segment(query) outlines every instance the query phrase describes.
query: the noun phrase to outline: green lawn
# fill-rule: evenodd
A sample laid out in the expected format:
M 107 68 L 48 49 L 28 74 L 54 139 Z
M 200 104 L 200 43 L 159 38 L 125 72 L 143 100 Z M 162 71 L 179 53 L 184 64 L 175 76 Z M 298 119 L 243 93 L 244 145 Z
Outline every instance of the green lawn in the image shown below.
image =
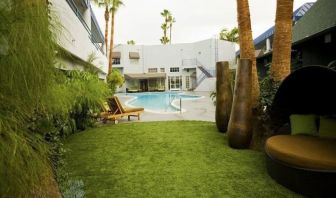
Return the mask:
M 85 197 L 294 197 L 298 196 L 275 182 L 266 174 L 264 154 L 250 150 L 234 150 L 228 147 L 226 136 L 217 132 L 214 123 L 208 122 L 184 121 L 175 121 L 171 122 L 157 122 L 110 125 L 88 130 L 71 136 L 65 143 L 67 151 L 66 157 L 67 165 L 66 169 L 72 179 L 81 179 L 84 183 Z

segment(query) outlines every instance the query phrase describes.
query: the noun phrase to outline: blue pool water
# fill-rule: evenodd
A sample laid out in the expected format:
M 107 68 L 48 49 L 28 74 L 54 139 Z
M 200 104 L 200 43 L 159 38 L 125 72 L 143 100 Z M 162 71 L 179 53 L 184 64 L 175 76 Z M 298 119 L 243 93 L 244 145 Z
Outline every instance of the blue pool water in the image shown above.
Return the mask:
M 126 103 L 126 105 L 136 107 L 144 107 L 146 111 L 150 111 L 164 113 L 164 112 L 169 113 L 176 112 L 180 111 L 179 108 L 173 106 L 172 103 L 174 100 L 178 100 L 182 99 L 182 101 L 186 100 L 190 100 L 202 98 L 200 96 L 190 95 L 184 94 L 180 92 L 157 92 L 149 93 L 151 92 L 148 92 L 144 93 L 130 93 L 126 95 L 129 95 L 137 97 Z

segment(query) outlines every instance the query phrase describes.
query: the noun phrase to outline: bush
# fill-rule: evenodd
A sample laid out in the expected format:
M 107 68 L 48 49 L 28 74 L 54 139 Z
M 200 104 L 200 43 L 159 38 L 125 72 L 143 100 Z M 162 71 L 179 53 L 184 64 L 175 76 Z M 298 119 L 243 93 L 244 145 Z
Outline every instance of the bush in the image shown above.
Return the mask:
M 93 126 L 96 121 L 96 116 L 101 112 L 102 106 L 108 96 L 111 95 L 111 91 L 108 88 L 107 84 L 100 80 L 99 81 L 98 75 L 88 72 L 72 71 L 68 71 L 66 74 L 68 78 L 67 83 L 69 87 L 70 92 L 73 93 L 73 100 L 74 102 L 70 114 L 70 116 L 75 122 L 77 129 L 83 130 L 89 127 Z
M 277 82 L 272 79 L 269 74 L 265 77 L 265 78 L 260 81 L 260 94 L 259 101 L 260 107 L 262 111 L 261 116 L 260 114 L 260 119 L 265 121 L 269 120 L 269 111 L 273 101 L 275 95 L 280 85 L 280 82 Z
M 123 84 L 125 80 L 123 76 L 122 75 L 119 70 L 113 69 L 111 73 L 108 75 L 107 80 L 108 85 L 111 90 L 113 94 L 115 93 L 118 86 L 121 87 Z
M 270 116 L 270 109 L 275 95 L 279 87 L 280 83 L 273 80 L 268 73 L 266 77 L 258 82 L 260 82 L 260 94 L 258 106 L 256 109 L 253 109 L 255 115 L 257 115 L 253 120 L 254 124 L 253 133 L 253 139 L 251 145 L 254 149 L 261 150 L 263 150 L 267 138 L 271 136 L 273 134 L 274 128 L 271 121 Z
M 0 36 L 1 40 L 0 47 L 0 132 L 0 196 L 18 197 L 31 196 L 43 196 L 43 191 L 41 187 L 46 177 L 50 177 L 50 165 L 48 160 L 49 152 L 49 148 L 44 139 L 44 132 L 33 133 L 29 128 L 29 123 L 33 119 L 36 112 L 41 112 L 54 107 L 47 102 L 54 83 L 54 69 L 53 65 L 55 58 L 55 39 L 49 29 L 49 12 L 45 0 L 7 0 L 0 3 Z
M 110 94 L 106 84 L 98 79 L 97 75 L 86 72 L 68 72 L 64 74 L 55 69 L 57 45 L 54 35 L 50 30 L 51 25 L 48 19 L 52 17 L 45 0 L 7 0 L 0 2 L 0 116 L 0 197 L 45 197 L 51 186 L 46 186 L 46 180 L 54 180 L 50 162 L 55 167 L 61 166 L 63 153 L 61 140 L 68 135 L 92 125 L 94 117 L 103 101 Z

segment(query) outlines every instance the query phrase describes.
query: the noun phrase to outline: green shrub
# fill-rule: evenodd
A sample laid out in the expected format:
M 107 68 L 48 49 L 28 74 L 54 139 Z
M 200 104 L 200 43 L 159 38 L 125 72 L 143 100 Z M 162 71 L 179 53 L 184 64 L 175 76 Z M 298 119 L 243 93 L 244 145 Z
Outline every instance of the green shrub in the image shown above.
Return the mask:
M 43 133 L 32 133 L 28 128 L 32 116 L 37 111 L 45 111 L 50 108 L 48 101 L 49 93 L 52 89 L 54 78 L 55 39 L 49 28 L 49 13 L 45 0 L 7 0 L 0 3 L 0 35 L 2 42 L 0 46 L 0 143 L 0 196 L 17 197 L 29 196 L 41 192 L 40 185 L 42 180 L 50 174 L 50 167 L 48 159 L 49 149 L 44 139 Z
M 275 95 L 279 87 L 280 83 L 281 82 L 275 82 L 271 77 L 270 79 L 269 71 L 267 75 L 267 76 L 261 80 L 259 80 L 260 84 L 260 93 L 258 107 L 254 109 L 253 109 L 255 117 L 253 119 L 253 136 L 252 140 L 251 147 L 258 150 L 263 150 L 264 148 L 265 143 L 268 137 L 270 137 L 274 132 L 274 126 L 272 126 L 272 123 L 270 117 L 270 109 Z
M 259 103 L 261 110 L 261 112 L 260 119 L 263 120 L 267 121 L 269 118 L 269 111 L 273 101 L 275 95 L 280 85 L 280 82 L 277 82 L 272 79 L 268 72 L 268 74 L 265 78 L 260 81 L 260 92 Z
M 111 90 L 113 94 L 115 93 L 118 86 L 122 86 L 125 80 L 123 76 L 122 75 L 119 70 L 113 69 L 111 73 L 107 76 L 107 81 L 108 85 Z
M 5 0 L 0 3 L 0 101 L 0 197 L 45 197 L 45 179 L 52 177 L 51 164 L 55 167 L 61 166 L 63 153 L 61 140 L 79 129 L 83 129 L 93 124 L 95 112 L 97 113 L 102 103 L 109 94 L 107 84 L 99 80 L 96 74 L 92 74 L 88 72 L 69 72 L 65 74 L 55 69 L 57 45 L 54 35 L 50 30 L 51 26 L 55 32 L 55 25 L 50 23 L 49 19 L 53 17 L 45 0 Z
M 81 180 L 69 180 L 65 183 L 67 184 L 63 187 L 65 190 L 62 194 L 64 198 L 71 198 L 75 197 L 76 198 L 80 198 L 84 197 L 85 193 L 84 192 L 84 182 Z
M 107 84 L 100 80 L 99 81 L 98 75 L 88 72 L 72 71 L 68 71 L 66 74 L 68 78 L 67 83 L 73 95 L 74 102 L 71 111 L 70 116 L 75 122 L 77 129 L 83 130 L 87 128 L 92 126 L 96 121 L 96 116 L 101 112 L 102 106 L 108 96 L 111 95 L 110 91 L 108 88 Z
M 59 185 L 59 188 L 62 194 L 62 197 L 67 198 L 80 198 L 84 197 L 85 193 L 84 192 L 84 182 L 81 180 L 74 180 L 70 179 L 69 175 L 66 170 L 64 165 L 63 167 L 59 168 L 57 172 L 57 177 Z

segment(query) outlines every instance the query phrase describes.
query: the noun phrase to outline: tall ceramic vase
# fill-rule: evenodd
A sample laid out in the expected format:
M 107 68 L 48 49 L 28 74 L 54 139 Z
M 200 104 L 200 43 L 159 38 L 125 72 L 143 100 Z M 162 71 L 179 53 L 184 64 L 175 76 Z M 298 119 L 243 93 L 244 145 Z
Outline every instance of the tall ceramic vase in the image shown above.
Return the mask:
M 233 148 L 241 149 L 248 148 L 251 141 L 252 135 L 252 126 L 251 119 L 252 113 L 251 102 L 252 96 L 251 98 L 252 84 L 252 64 L 251 60 L 247 59 L 240 59 L 236 73 L 236 77 L 232 109 L 228 129 L 228 137 L 229 145 Z
M 216 112 L 215 116 L 216 120 L 216 125 L 218 130 L 223 133 L 227 132 L 228 125 L 230 117 L 231 110 L 233 97 L 231 86 L 231 75 L 228 62 L 217 62 L 216 67 Z

